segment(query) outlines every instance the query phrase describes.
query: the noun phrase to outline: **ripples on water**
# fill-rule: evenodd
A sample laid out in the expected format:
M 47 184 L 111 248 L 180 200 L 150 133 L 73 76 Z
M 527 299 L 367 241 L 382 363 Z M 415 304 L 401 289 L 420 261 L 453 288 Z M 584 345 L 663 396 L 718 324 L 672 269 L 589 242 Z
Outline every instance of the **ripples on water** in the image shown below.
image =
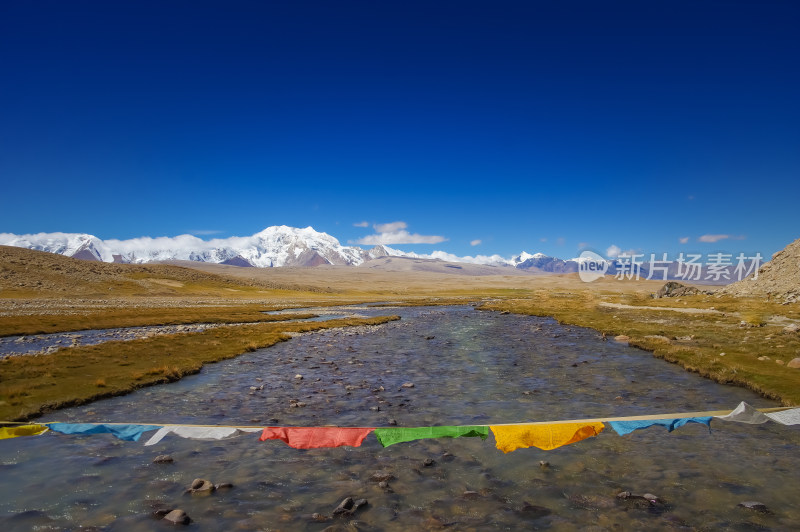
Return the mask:
M 356 514 L 353 530 L 455 529 L 464 530 L 537 528 L 603 530 L 685 529 L 794 530 L 800 522 L 796 459 L 800 433 L 796 427 L 712 422 L 712 431 L 693 423 L 670 434 L 656 427 L 619 438 L 609 426 L 599 437 L 548 452 L 533 448 L 502 454 L 490 439 L 426 440 L 382 448 L 371 435 L 361 447 L 296 451 L 277 441 L 259 442 L 254 434 L 221 441 L 192 441 L 169 436 L 154 446 L 119 441 L 109 435 L 73 436 L 54 434 L 0 441 L 0 524 L 8 530 L 91 527 L 107 530 L 149 530 L 167 525 L 149 516 L 159 506 L 181 507 L 193 518 L 196 530 L 321 530 L 331 525 L 348 525 L 349 519 L 313 522 L 311 513 L 329 514 L 344 497 L 367 498 L 370 505 Z M 628 346 L 602 341 L 596 331 L 560 325 L 550 319 L 478 312 L 468 307 L 358 310 L 360 314 L 401 313 L 403 320 L 367 330 L 342 329 L 304 335 L 284 343 L 204 368 L 200 374 L 128 395 L 54 413 L 45 420 L 216 424 L 386 426 L 392 418 L 400 426 L 501 423 L 728 409 L 745 400 L 758 407 L 777 406 L 746 390 L 718 385 Z M 203 498 L 182 494 L 197 477 L 236 485 Z M 653 508 L 615 499 L 622 490 L 657 494 L 665 503 Z M 746 500 L 759 500 L 773 511 L 768 515 L 736 507 Z M 369 479 L 375 471 L 390 471 L 394 478 L 385 489 Z M 174 464 L 152 464 L 154 456 L 167 453 L 175 458 Z M 291 400 L 307 403 L 303 409 L 290 406 Z M 415 388 L 401 389 L 404 382 L 414 382 Z

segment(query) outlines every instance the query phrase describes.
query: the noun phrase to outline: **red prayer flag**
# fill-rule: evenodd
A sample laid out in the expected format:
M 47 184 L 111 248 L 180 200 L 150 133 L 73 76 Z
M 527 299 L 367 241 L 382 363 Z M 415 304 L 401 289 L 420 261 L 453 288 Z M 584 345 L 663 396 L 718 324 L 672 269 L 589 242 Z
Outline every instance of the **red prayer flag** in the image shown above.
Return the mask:
M 299 449 L 305 449 L 347 446 L 358 447 L 374 428 L 351 428 L 329 427 L 266 427 L 259 439 L 263 441 L 270 439 L 281 439 L 291 447 Z

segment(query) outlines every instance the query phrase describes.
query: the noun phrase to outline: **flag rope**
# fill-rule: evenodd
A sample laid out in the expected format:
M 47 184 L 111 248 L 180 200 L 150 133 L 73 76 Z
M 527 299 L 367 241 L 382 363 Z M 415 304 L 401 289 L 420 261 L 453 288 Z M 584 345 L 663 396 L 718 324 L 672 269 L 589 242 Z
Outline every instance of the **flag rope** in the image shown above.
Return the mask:
M 716 417 L 730 414 L 733 409 L 724 410 L 693 412 L 656 414 L 635 416 L 602 417 L 594 418 L 550 421 L 536 421 L 509 423 L 479 423 L 479 425 L 507 426 L 564 424 L 573 423 L 584 423 L 622 421 L 636 421 L 681 418 L 700 417 Z M 213 428 L 250 429 L 262 429 L 266 427 L 275 427 L 279 425 L 219 425 L 199 424 L 127 422 L 93 422 L 59 421 L 40 422 L 36 421 L 19 422 L 9 421 L 0 421 L 0 426 L 7 425 L 27 425 L 31 424 L 46 425 L 60 423 L 119 426 L 126 425 L 143 425 L 181 427 Z M 800 407 L 775 407 L 754 409 L 762 413 L 769 413 L 795 409 Z M 327 424 L 329 425 L 317 425 L 318 427 L 345 428 L 338 425 Z M 380 427 L 345 427 L 348 428 L 397 428 L 396 426 Z M 464 426 L 476 425 L 474 422 Z

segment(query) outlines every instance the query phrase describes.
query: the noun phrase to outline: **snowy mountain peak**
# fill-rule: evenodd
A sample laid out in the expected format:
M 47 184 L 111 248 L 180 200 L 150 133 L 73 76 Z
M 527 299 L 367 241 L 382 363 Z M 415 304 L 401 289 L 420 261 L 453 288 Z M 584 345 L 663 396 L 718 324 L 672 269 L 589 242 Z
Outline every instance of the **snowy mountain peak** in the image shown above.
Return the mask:
M 285 226 L 272 226 L 248 237 L 233 237 L 206 241 L 191 235 L 180 235 L 173 237 L 143 237 L 125 240 L 112 239 L 104 241 L 92 235 L 73 233 L 43 233 L 23 235 L 0 233 L 0 244 L 56 253 L 82 259 L 109 262 L 138 263 L 177 260 L 185 260 L 262 267 L 285 266 L 315 266 L 327 264 L 342 265 L 357 265 L 371 258 L 362 248 L 342 246 L 337 239 L 326 233 L 316 231 L 312 227 L 296 228 Z
M 515 256 L 511 259 L 510 263 L 516 266 L 518 264 L 522 263 L 531 259 L 538 259 L 547 258 L 548 256 L 544 254 L 539 252 L 532 254 L 522 251 L 519 256 Z

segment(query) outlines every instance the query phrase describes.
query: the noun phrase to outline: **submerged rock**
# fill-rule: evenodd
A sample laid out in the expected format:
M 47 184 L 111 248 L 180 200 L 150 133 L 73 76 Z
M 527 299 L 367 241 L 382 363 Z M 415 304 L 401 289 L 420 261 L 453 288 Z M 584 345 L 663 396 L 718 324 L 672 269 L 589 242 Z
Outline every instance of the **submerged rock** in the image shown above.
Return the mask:
M 355 500 L 351 497 L 346 497 L 334 510 L 332 515 L 341 515 L 350 516 L 354 515 L 356 511 L 368 504 L 368 501 L 365 499 L 359 499 Z
M 338 515 L 348 513 L 350 512 L 354 505 L 354 501 L 352 497 L 347 497 L 339 503 L 339 504 L 333 511 L 333 515 Z
M 758 512 L 763 513 L 769 513 L 768 507 L 764 504 L 760 502 L 754 501 L 745 501 L 738 504 L 737 506 Z
M 545 507 L 534 505 L 524 501 L 522 507 L 516 511 L 518 514 L 522 514 L 529 518 L 533 517 L 534 518 L 543 517 L 549 515 L 551 512 L 551 510 Z
M 174 459 L 169 455 L 158 455 L 160 456 L 156 456 L 153 460 L 153 463 L 160 464 L 173 463 Z
M 370 481 L 375 482 L 387 482 L 396 478 L 391 471 L 375 471 L 370 477 Z
M 187 525 L 191 522 L 191 518 L 186 514 L 186 512 L 180 509 L 175 509 L 167 513 L 163 518 L 163 520 L 170 523 L 178 525 L 178 524 Z

